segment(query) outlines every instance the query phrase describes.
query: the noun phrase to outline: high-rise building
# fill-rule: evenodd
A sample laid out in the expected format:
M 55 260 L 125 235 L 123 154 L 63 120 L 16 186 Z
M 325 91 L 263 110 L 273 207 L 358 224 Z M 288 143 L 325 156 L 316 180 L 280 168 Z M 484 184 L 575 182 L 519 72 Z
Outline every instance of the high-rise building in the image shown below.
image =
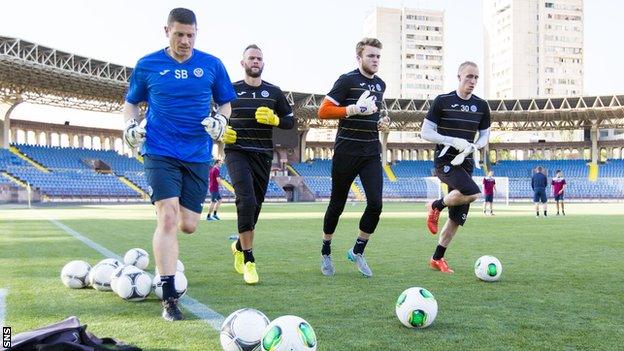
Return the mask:
M 487 98 L 525 98 L 578 96 L 583 94 L 583 0 L 489 0 L 484 2 L 485 64 L 483 77 Z
M 404 8 L 399 9 L 378 7 L 364 20 L 363 33 L 364 37 L 373 37 L 379 39 L 383 44 L 381 64 L 378 74 L 386 83 L 386 90 L 385 97 L 394 98 L 412 98 L 416 99 L 433 98 L 443 91 L 443 56 L 444 16 L 443 11 L 423 10 Z

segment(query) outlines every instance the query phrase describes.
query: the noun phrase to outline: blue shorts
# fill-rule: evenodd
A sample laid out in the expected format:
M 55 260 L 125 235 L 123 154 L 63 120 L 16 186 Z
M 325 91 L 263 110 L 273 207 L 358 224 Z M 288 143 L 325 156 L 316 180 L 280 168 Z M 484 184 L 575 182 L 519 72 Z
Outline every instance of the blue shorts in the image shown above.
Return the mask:
M 554 199 L 556 200 L 554 201 L 563 201 L 564 199 L 564 194 L 562 193 L 563 194 L 559 194 L 555 195 Z
M 210 163 L 185 162 L 174 158 L 157 155 L 144 155 L 144 162 L 146 178 L 151 189 L 150 194 L 152 203 L 165 199 L 179 197 L 179 204 L 183 207 L 197 213 L 201 213 L 203 203 L 205 199 L 208 187 L 208 176 Z
M 487 195 L 486 193 L 485 198 L 485 202 L 493 203 L 491 202 L 493 202 L 493 200 L 494 195 L 493 194 Z
M 535 189 L 534 192 L 533 202 L 536 203 L 540 202 L 542 203 L 546 203 L 547 201 L 547 197 L 545 189 Z
M 218 189 L 217 191 L 211 192 L 210 191 L 211 197 L 211 202 L 215 203 L 216 202 L 220 201 L 222 198 L 221 194 L 220 193 Z

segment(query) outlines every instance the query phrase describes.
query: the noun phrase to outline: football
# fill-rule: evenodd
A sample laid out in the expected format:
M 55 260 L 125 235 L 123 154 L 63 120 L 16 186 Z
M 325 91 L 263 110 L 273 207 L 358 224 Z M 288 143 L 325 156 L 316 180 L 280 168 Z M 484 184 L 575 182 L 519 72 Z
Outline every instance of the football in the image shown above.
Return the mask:
M 75 260 L 68 263 L 62 268 L 61 275 L 61 279 L 64 285 L 70 288 L 77 289 L 82 288 L 88 285 L 88 280 L 89 274 L 91 267 L 87 262 L 80 260 Z
M 116 279 L 116 293 L 123 299 L 130 301 L 139 301 L 145 299 L 149 294 L 152 288 L 151 279 L 149 275 L 143 271 L 136 271 L 132 270 L 122 270 L 123 273 Z
M 180 298 L 187 292 L 188 282 L 183 272 L 179 271 L 175 275 L 174 280 L 175 288 L 177 293 Z M 159 299 L 163 299 L 162 290 L 162 286 L 160 285 L 161 281 L 160 276 L 158 274 L 154 276 L 152 286 L 156 295 Z
M 104 259 L 94 266 L 91 270 L 89 276 L 89 281 L 91 286 L 97 290 L 104 291 L 108 291 L 112 290 L 110 285 L 112 276 L 114 272 L 121 264 L 120 262 L 114 259 Z
M 498 281 L 499 280 L 503 270 L 502 265 L 496 257 L 486 255 L 478 258 L 475 263 L 474 270 L 475 274 L 480 280 L 488 282 Z
M 220 340 L 222 347 L 224 351 L 259 351 L 262 334 L 265 329 L 270 323 L 269 319 L 261 312 L 255 309 L 248 308 L 244 308 L 231 313 L 225 320 L 221 327 Z
M 316 350 L 317 345 L 317 341 L 315 333 L 311 325 L 303 319 L 299 317 L 291 315 L 287 315 L 278 318 L 273 321 L 267 326 L 262 335 L 261 348 L 262 351 L 309 351 Z
M 110 285 L 113 292 L 116 292 L 116 284 L 118 279 L 122 274 L 127 273 L 135 272 L 139 272 L 142 271 L 138 268 L 134 266 L 130 265 L 121 265 L 123 266 L 119 266 L 113 273 L 112 272 Z M 151 277 L 150 280 L 151 282 Z
M 426 289 L 419 287 L 413 287 L 407 289 L 401 293 L 396 303 L 395 312 L 400 322 L 405 326 L 411 328 L 424 328 L 429 326 L 435 319 L 437 315 L 438 307 L 437 302 L 433 295 Z
M 144 249 L 138 248 L 134 248 L 127 251 L 124 257 L 124 263 L 127 265 L 132 265 L 137 267 L 142 270 L 146 269 L 149 264 L 149 254 Z

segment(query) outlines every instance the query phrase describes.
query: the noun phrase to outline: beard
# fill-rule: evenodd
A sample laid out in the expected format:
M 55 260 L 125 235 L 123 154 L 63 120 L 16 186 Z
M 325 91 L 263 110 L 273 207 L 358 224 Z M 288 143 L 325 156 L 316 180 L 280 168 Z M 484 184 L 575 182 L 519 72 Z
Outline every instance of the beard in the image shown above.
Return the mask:
M 257 78 L 261 76 L 263 69 L 264 68 L 258 68 L 258 71 L 256 72 L 252 70 L 253 69 L 249 67 L 245 67 L 245 69 L 246 75 L 253 78 Z
M 367 74 L 372 76 L 376 74 L 376 71 L 373 71 L 369 68 L 363 65 L 362 66 L 362 70 Z

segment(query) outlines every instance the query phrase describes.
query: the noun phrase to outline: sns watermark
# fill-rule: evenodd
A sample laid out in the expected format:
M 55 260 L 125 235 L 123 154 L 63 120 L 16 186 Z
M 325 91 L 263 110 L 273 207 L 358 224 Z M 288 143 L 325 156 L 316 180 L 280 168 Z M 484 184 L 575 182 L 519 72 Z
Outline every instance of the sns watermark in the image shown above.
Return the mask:
M 10 348 L 11 346 L 11 327 L 2 327 L 2 334 L 3 332 L 2 340 L 2 344 L 3 348 Z

